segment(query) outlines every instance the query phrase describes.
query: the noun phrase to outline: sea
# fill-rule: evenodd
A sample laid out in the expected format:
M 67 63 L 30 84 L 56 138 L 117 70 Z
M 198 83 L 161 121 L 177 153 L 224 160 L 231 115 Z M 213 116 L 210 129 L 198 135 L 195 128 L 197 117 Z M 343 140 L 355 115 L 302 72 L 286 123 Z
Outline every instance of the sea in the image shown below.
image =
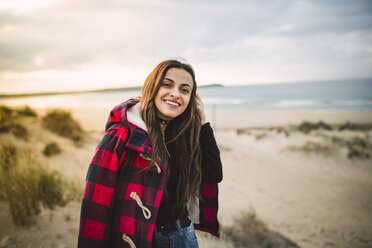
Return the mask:
M 207 109 L 246 110 L 305 110 L 328 111 L 343 111 L 372 110 L 372 79 L 360 79 L 358 80 L 326 81 L 299 83 L 285 83 L 269 84 L 234 86 L 225 86 L 219 85 L 199 87 L 198 91 Z M 23 97 L 15 98 L 0 98 L 0 104 L 15 106 L 26 105 L 37 108 L 86 108 L 109 109 L 132 97 L 138 96 L 141 94 L 140 90 L 120 90 L 113 92 L 101 92 L 78 94 L 68 94 L 44 96 Z

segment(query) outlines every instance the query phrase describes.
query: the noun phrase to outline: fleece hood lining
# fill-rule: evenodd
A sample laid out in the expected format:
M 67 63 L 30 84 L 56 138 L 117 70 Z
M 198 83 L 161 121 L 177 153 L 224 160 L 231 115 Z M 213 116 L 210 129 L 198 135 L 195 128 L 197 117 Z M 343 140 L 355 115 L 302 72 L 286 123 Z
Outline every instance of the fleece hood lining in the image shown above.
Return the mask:
M 127 121 L 133 124 L 147 132 L 148 132 L 147 126 L 146 125 L 141 116 L 140 111 L 141 107 L 141 103 L 139 102 L 127 109 Z

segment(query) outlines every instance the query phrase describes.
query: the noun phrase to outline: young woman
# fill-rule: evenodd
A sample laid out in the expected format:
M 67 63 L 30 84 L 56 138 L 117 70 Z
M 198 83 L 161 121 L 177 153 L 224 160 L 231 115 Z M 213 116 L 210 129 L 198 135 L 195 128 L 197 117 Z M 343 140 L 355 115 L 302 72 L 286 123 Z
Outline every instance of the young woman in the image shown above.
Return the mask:
M 148 76 L 142 89 L 142 96 L 125 102 L 115 107 L 111 112 L 106 127 L 105 135 L 97 147 L 86 176 L 86 184 L 82 202 L 78 247 L 160 247 L 198 247 L 194 228 L 219 236 L 219 224 L 217 219 L 218 201 L 218 184 L 222 179 L 222 168 L 219 151 L 210 124 L 205 121 L 204 107 L 200 97 L 196 92 L 197 87 L 194 72 L 190 65 L 174 60 L 167 60 L 160 63 Z

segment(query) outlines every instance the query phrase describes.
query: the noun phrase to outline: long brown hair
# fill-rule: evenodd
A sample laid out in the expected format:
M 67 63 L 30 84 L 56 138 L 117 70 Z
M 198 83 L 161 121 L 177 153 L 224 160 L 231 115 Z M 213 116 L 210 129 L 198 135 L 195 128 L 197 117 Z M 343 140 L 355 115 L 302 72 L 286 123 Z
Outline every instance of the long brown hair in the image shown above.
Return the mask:
M 194 71 L 191 65 L 183 63 L 177 60 L 166 60 L 157 65 L 153 71 L 149 75 L 145 81 L 142 89 L 141 106 L 141 115 L 147 126 L 149 139 L 152 145 L 153 151 L 152 157 L 155 162 L 159 156 L 165 165 L 168 177 L 173 172 L 177 178 L 177 202 L 175 208 L 182 208 L 186 207 L 188 200 L 200 195 L 199 193 L 201 181 L 201 157 L 200 152 L 199 137 L 201 125 L 201 121 L 200 116 L 197 110 L 196 101 L 196 90 L 197 88 Z M 166 141 L 168 145 L 172 142 L 173 154 L 176 158 L 177 165 L 173 168 L 168 166 L 169 158 L 164 143 L 155 105 L 155 97 L 167 72 L 171 68 L 178 68 L 183 69 L 189 73 L 192 77 L 193 85 L 189 103 L 186 109 L 183 113 L 172 120 L 167 129 L 170 135 L 171 139 Z

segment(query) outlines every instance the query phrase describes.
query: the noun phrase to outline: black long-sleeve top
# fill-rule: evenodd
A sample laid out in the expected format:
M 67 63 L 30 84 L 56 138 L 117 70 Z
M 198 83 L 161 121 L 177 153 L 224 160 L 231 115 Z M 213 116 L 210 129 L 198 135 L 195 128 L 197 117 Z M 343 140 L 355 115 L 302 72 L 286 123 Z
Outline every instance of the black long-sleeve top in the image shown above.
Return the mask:
M 222 181 L 222 165 L 220 157 L 220 152 L 217 145 L 212 129 L 209 123 L 205 123 L 207 124 L 202 125 L 200 133 L 200 140 L 202 177 L 202 183 L 218 183 Z M 172 212 L 171 210 L 176 203 L 177 199 L 177 195 L 176 191 L 177 185 L 177 178 L 173 176 L 173 178 L 171 173 L 166 185 L 166 192 L 168 193 L 163 195 L 160 205 L 157 220 L 156 222 L 157 226 L 167 224 L 187 215 L 187 208 L 179 209 L 175 209 Z M 173 156 L 172 146 L 168 146 L 168 149 L 171 156 L 168 162 L 172 166 L 177 164 L 176 156 Z

